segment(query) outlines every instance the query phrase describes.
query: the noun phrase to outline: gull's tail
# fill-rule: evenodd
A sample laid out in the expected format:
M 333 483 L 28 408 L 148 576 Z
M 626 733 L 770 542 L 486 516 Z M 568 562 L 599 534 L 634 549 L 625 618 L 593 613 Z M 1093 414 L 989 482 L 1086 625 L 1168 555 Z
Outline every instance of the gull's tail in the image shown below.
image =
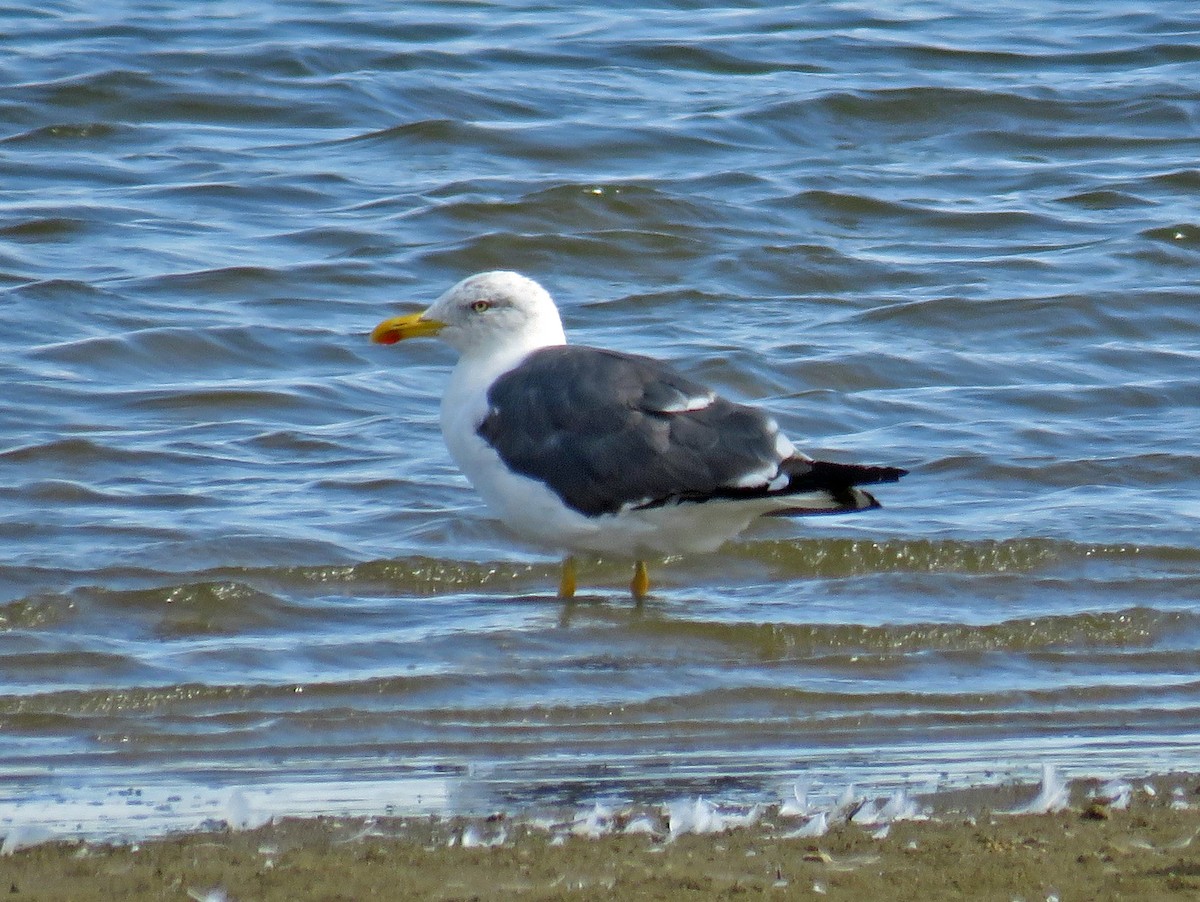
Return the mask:
M 787 484 L 771 492 L 771 496 L 786 496 L 789 506 L 774 512 L 775 515 L 794 515 L 838 513 L 877 508 L 881 506 L 873 495 L 857 486 L 896 482 L 909 471 L 894 467 L 834 463 L 794 456 L 781 467 L 788 477 Z

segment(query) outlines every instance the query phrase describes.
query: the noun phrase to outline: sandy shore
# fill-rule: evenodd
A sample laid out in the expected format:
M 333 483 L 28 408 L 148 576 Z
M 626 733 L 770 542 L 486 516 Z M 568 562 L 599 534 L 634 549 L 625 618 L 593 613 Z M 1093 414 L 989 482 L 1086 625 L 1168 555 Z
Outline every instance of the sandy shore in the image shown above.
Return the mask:
M 568 825 L 521 819 L 286 819 L 252 831 L 191 833 L 125 845 L 60 842 L 33 845 L 0 859 L 0 891 L 11 900 L 224 900 L 505 899 L 658 899 L 1003 900 L 1144 900 L 1200 898 L 1200 777 L 1172 775 L 1132 783 L 1133 791 L 1111 805 L 1096 801 L 1097 785 L 1086 782 L 1071 785 L 1069 808 L 1048 814 L 998 814 L 1030 800 L 1037 787 L 994 787 L 923 798 L 918 819 L 895 820 L 884 827 L 848 822 L 844 811 L 821 836 L 798 836 L 810 822 L 773 808 L 754 813 L 748 825 L 709 833 L 669 836 L 667 815 L 614 813 L 615 829 L 596 839 L 572 834 Z

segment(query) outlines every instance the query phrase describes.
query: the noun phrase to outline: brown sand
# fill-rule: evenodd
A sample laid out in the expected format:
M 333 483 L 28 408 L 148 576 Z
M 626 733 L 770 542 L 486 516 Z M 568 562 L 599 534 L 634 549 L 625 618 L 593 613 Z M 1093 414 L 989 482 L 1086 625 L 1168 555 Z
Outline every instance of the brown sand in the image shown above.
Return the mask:
M 926 799 L 935 814 L 930 820 L 895 822 L 883 839 L 845 823 L 816 839 L 784 839 L 780 835 L 794 825 L 768 813 L 757 825 L 720 834 L 686 835 L 669 842 L 643 834 L 569 839 L 555 846 L 547 833 L 515 822 L 418 819 L 296 819 L 245 832 L 196 833 L 121 846 L 58 842 L 25 849 L 0 859 L 0 895 L 15 902 L 62 900 L 290 900 L 430 899 L 435 900 L 751 899 L 908 900 L 1137 900 L 1200 899 L 1200 779 L 1176 776 L 1154 780 L 1156 795 L 1137 791 L 1127 811 L 1087 802 L 1087 784 L 1073 787 L 1073 808 L 1062 813 L 1020 816 L 993 814 L 1033 795 L 1030 788 L 993 788 Z M 480 834 L 504 830 L 508 838 L 499 846 L 462 848 L 460 837 L 466 827 Z

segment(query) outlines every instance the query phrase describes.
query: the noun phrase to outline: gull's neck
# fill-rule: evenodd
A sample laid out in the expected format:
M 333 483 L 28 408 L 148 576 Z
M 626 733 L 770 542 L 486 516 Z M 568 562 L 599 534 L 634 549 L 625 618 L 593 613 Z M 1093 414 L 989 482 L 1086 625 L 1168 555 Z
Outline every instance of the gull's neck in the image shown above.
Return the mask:
M 560 322 L 556 316 L 553 321 L 541 321 L 537 328 L 505 336 L 505 342 L 471 346 L 461 350 L 458 362 L 451 375 L 451 388 L 456 387 L 455 382 L 465 378 L 474 384 L 486 387 L 496 378 L 514 368 L 531 353 L 542 348 L 566 345 L 566 338 Z
M 470 409 L 469 417 L 481 419 L 486 413 L 486 390 L 495 379 L 519 365 L 529 354 L 542 348 L 566 345 L 566 339 L 560 321 L 550 323 L 545 323 L 538 330 L 509 336 L 504 343 L 469 347 L 462 350 L 458 361 L 451 373 L 443 401 L 443 419 L 452 408 Z
M 565 345 L 561 324 L 556 330 L 546 330 L 520 341 L 510 341 L 502 346 L 478 347 L 464 350 L 452 371 L 442 401 L 440 415 L 443 434 L 451 455 L 474 484 L 479 485 L 476 476 L 479 440 L 476 431 L 487 415 L 489 408 L 487 391 L 495 379 L 517 366 L 531 353 L 541 348 Z

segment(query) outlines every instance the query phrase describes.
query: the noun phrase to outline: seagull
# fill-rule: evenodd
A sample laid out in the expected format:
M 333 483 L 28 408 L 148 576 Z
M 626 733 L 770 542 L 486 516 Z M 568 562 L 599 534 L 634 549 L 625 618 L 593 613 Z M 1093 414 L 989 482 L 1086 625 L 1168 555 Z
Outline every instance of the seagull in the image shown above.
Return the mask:
M 441 429 L 450 454 L 492 512 L 518 536 L 565 552 L 558 595 L 570 599 L 576 592 L 576 553 L 620 555 L 636 561 L 630 592 L 638 602 L 649 594 L 647 557 L 713 552 L 760 516 L 849 512 L 880 507 L 875 498 L 857 486 L 897 481 L 906 469 L 818 461 L 798 451 L 771 416 L 753 407 L 732 402 L 651 357 L 567 343 L 558 310 L 549 293 L 536 282 L 515 272 L 497 271 L 471 275 L 445 292 L 424 312 L 384 319 L 370 334 L 374 343 L 389 344 L 420 336 L 438 336 L 459 353 L 441 402 Z

